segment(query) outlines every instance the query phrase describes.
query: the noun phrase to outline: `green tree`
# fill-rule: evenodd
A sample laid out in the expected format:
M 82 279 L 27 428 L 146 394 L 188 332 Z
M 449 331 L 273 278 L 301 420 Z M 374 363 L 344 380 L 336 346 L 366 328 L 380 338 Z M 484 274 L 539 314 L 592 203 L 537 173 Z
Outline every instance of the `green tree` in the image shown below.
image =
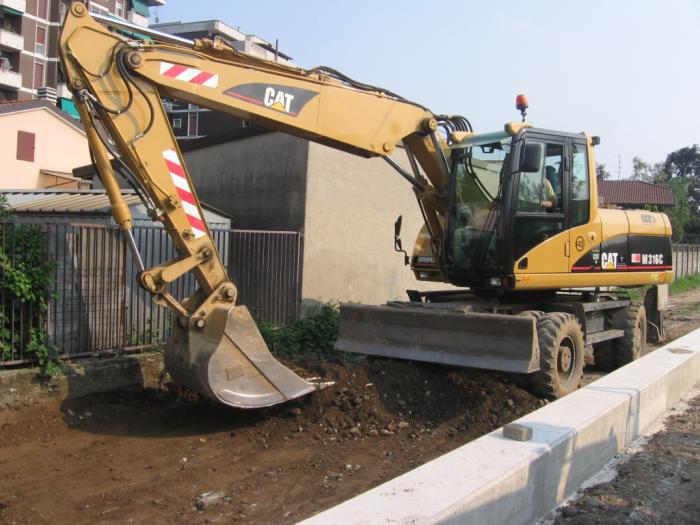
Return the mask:
M 596 163 L 596 174 L 599 179 L 601 179 L 605 180 L 610 178 L 610 174 L 607 170 L 605 164 L 600 163 Z
M 665 168 L 665 163 L 661 162 L 650 164 L 640 157 L 634 157 L 632 160 L 632 175 L 630 176 L 630 180 L 636 180 L 644 182 L 649 182 L 653 184 L 657 184 L 661 182 L 666 182 L 669 178 Z
M 660 162 L 653 164 L 648 163 L 636 155 L 632 161 L 632 174 L 629 179 L 652 183 L 657 183 L 666 181 L 669 178 L 665 171 L 665 163 Z
M 671 179 L 679 179 L 687 181 L 685 200 L 689 203 L 690 213 L 695 216 L 700 216 L 700 146 L 694 144 L 693 146 L 682 148 L 673 152 L 668 155 L 664 164 L 664 169 L 667 175 Z M 675 205 L 679 204 L 678 198 Z
M 666 183 L 670 187 L 673 192 L 674 200 L 674 206 L 664 210 L 671 222 L 673 230 L 673 239 L 676 243 L 682 241 L 687 231 L 686 227 L 691 217 L 691 211 L 687 196 L 688 194 L 688 187 L 691 182 L 687 179 L 675 178 Z
M 671 153 L 667 156 L 665 164 L 665 171 L 672 177 L 687 178 L 700 177 L 700 146 L 694 144 L 693 146 L 682 148 Z
M 630 177 L 631 180 L 642 181 L 647 181 L 648 175 L 650 168 L 649 164 L 636 155 L 632 160 L 632 174 Z

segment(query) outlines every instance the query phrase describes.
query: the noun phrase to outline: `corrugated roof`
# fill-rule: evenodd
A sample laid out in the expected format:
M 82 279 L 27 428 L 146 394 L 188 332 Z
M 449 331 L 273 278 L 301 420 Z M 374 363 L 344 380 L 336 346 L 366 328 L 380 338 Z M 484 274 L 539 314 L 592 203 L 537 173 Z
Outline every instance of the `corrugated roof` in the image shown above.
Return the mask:
M 8 208 L 16 212 L 70 213 L 110 213 L 110 203 L 105 190 L 0 190 L 0 194 L 5 196 Z M 140 200 L 133 190 L 122 190 L 122 194 L 128 206 L 140 204 Z
M 674 199 L 672 190 L 666 186 L 639 181 L 625 180 L 616 181 L 602 180 L 598 179 L 598 191 L 600 204 L 632 205 L 636 206 L 649 205 L 674 206 Z
M 111 206 L 105 189 L 91 190 L 64 189 L 16 190 L 6 190 L 0 189 L 0 193 L 6 197 L 8 208 L 12 211 L 20 213 L 84 213 L 111 215 Z M 130 189 L 122 189 L 121 191 L 126 203 L 130 208 L 135 223 L 154 224 L 147 216 L 145 208 L 134 191 Z M 230 228 L 231 218 L 225 213 L 204 203 L 200 203 L 202 207 L 205 219 L 211 228 Z

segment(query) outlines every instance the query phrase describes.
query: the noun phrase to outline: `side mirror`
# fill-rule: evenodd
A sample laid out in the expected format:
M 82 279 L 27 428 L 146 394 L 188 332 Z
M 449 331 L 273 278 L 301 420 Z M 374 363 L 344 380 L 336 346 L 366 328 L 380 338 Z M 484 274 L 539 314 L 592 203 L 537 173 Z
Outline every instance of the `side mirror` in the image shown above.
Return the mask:
M 536 173 L 541 171 L 542 167 L 542 155 L 543 145 L 538 143 L 526 143 L 521 158 L 520 167 L 519 171 L 529 173 Z
M 394 227 L 394 237 L 397 238 L 400 236 L 401 229 L 402 225 L 402 215 L 400 215 L 395 222 Z
M 402 223 L 402 216 L 399 216 L 395 222 L 394 227 L 394 239 L 395 251 L 404 254 L 404 264 L 407 265 L 409 264 L 409 257 L 406 251 L 404 249 L 403 251 L 400 235 Z

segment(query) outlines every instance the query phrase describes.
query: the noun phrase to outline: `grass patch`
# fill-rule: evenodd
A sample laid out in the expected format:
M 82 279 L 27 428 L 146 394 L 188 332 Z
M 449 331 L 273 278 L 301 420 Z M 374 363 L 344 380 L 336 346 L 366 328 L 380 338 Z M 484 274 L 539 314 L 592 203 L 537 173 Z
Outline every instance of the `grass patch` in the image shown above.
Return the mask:
M 695 274 L 680 278 L 671 283 L 670 288 L 670 293 L 679 293 L 688 291 L 700 287 L 700 274 Z
M 676 294 L 692 290 L 700 287 L 700 274 L 695 274 L 680 278 L 671 283 L 669 289 L 669 294 Z M 645 286 L 643 287 L 618 289 L 618 292 L 628 294 L 631 300 L 636 301 L 643 301 L 643 298 L 646 291 L 651 286 Z

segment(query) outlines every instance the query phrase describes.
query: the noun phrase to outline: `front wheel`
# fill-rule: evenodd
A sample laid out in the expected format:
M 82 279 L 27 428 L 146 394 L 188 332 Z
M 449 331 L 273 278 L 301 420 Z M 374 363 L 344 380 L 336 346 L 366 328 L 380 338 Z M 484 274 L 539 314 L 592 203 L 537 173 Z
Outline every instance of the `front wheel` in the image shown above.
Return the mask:
M 548 313 L 537 321 L 537 331 L 540 355 L 540 370 L 530 375 L 531 388 L 536 395 L 549 398 L 560 398 L 574 391 L 579 387 L 583 373 L 584 361 L 584 340 L 581 327 L 577 319 L 573 315 L 565 313 Z

